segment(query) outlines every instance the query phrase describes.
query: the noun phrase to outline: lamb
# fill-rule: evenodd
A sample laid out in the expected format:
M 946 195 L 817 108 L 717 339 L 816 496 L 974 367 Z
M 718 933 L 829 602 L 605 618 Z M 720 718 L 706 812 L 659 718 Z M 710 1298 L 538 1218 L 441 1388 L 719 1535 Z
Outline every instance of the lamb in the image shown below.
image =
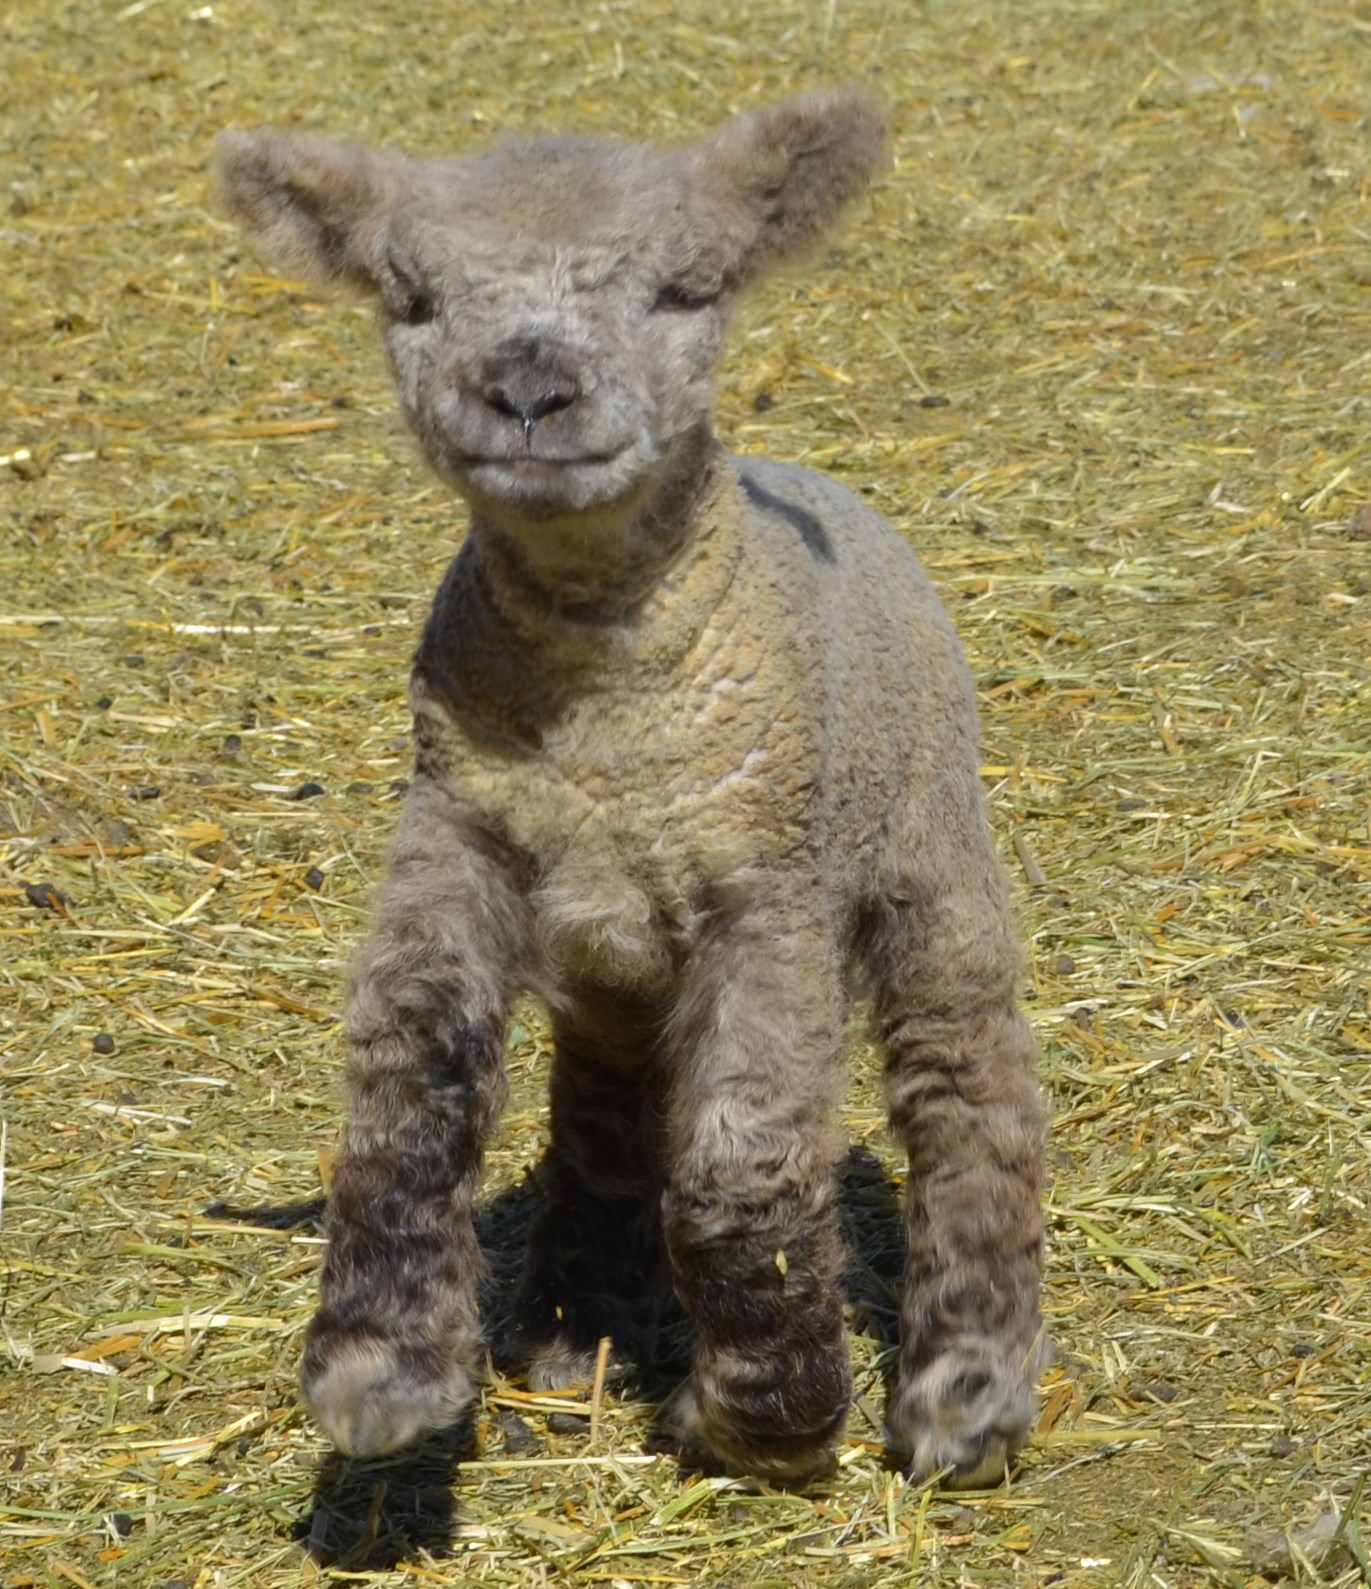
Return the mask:
M 470 527 L 439 589 L 413 663 L 414 774 L 376 912 L 347 991 L 346 1133 L 331 1192 L 320 1302 L 304 1350 L 301 1391 L 321 1429 L 345 1454 L 384 1454 L 457 1420 L 472 1399 L 481 1351 L 472 1209 L 485 1141 L 504 1099 L 503 1024 L 517 992 L 541 996 L 552 1020 L 551 1135 L 514 1323 L 514 1344 L 535 1387 L 575 1382 L 605 1335 L 627 1356 L 649 1355 L 673 1287 L 693 1330 L 693 1365 L 670 1414 L 687 1451 L 726 1470 L 797 1483 L 829 1461 L 850 1403 L 834 1173 L 850 969 L 862 974 L 884 1053 L 889 1121 L 908 1155 L 908 1254 L 887 1443 L 914 1472 L 973 1486 L 998 1480 L 1035 1418 L 1044 1114 L 1015 988 L 1021 965 L 983 809 L 972 682 L 950 624 L 909 548 L 885 521 L 830 479 L 787 463 L 726 454 L 709 428 L 710 375 L 733 300 L 763 273 L 812 249 L 885 164 L 885 121 L 864 89 L 805 92 L 736 119 L 699 144 L 675 152 L 571 136 L 508 140 L 475 155 L 414 161 L 272 128 L 221 134 L 216 156 L 222 202 L 269 263 L 376 299 L 400 406 L 430 466 L 470 504 Z

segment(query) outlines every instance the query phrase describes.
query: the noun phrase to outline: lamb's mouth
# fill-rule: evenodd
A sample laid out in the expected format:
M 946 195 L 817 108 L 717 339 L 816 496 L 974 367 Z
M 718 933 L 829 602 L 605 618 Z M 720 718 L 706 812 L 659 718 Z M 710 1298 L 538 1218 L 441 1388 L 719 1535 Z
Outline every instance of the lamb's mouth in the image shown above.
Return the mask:
M 600 466 L 614 462 L 619 455 L 617 451 L 556 456 L 526 451 L 507 454 L 459 454 L 455 460 L 462 468 L 473 472 L 479 469 L 502 470 L 517 476 L 529 475 L 539 477 L 561 471 Z
M 527 502 L 556 500 L 566 496 L 598 498 L 602 495 L 617 497 L 622 490 L 620 453 L 614 453 L 551 457 L 528 453 L 505 456 L 463 456 L 455 461 L 457 474 L 477 493 L 496 501 Z

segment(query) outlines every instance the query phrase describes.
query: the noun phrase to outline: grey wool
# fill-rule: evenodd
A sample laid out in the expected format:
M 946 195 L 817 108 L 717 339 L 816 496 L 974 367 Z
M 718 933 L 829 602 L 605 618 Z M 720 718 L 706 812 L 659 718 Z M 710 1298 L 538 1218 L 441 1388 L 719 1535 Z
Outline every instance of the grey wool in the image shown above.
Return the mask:
M 484 1144 L 504 1099 L 503 1032 L 511 998 L 532 991 L 552 1020 L 551 1133 L 511 1341 L 533 1385 L 574 1381 L 606 1334 L 624 1356 L 650 1356 L 668 1308 L 685 1310 L 691 1367 L 670 1414 L 687 1450 L 729 1470 L 796 1482 L 823 1465 L 844 1426 L 852 1387 L 842 1320 L 835 1170 L 849 986 L 865 987 L 885 1054 L 889 1120 L 909 1158 L 901 1339 L 886 1419 L 891 1451 L 920 1476 L 944 1468 L 963 1484 L 997 1479 L 1031 1427 L 1039 1330 L 1044 1122 L 1029 1032 L 1015 1002 L 1020 960 L 984 813 L 972 682 L 948 620 L 908 547 L 880 517 L 822 474 L 722 450 L 709 429 L 710 374 L 736 293 L 821 242 L 887 159 L 884 117 L 867 92 L 856 87 L 798 94 L 676 152 L 569 136 L 506 141 L 473 156 L 414 161 L 274 129 L 223 133 L 216 155 L 222 202 L 269 263 L 376 299 L 400 405 L 430 465 L 470 506 L 470 528 L 438 591 L 413 664 L 414 776 L 367 942 L 347 990 L 346 1135 L 330 1198 L 321 1303 L 308 1332 L 300 1384 L 321 1429 L 345 1453 L 382 1454 L 456 1420 L 473 1398 L 482 1349 L 476 1299 L 482 1264 L 471 1221 Z

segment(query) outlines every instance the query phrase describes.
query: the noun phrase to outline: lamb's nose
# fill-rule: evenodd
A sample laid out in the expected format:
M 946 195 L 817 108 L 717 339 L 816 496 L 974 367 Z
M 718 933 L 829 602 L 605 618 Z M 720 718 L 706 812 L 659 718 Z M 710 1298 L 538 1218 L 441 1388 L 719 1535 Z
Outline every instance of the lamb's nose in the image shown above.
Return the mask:
M 483 401 L 496 412 L 520 422 L 526 443 L 538 423 L 571 407 L 582 394 L 570 357 L 557 344 L 535 336 L 513 336 L 493 347 L 484 358 L 481 372 Z
M 492 384 L 486 387 L 483 394 L 486 403 L 498 412 L 520 420 L 525 440 L 529 439 L 535 425 L 547 415 L 568 409 L 576 400 L 577 393 L 556 387 L 530 400 L 512 391 L 504 385 Z

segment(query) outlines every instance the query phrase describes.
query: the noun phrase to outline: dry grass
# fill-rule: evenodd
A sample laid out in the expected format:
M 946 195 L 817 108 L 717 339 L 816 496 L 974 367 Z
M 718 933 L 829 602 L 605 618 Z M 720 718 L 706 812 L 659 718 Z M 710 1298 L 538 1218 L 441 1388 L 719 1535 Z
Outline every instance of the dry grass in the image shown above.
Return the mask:
M 6 1128 L 0 1448 L 0 1582 L 20 1586 L 545 1585 L 1242 1585 L 1263 1569 L 1309 1581 L 1371 1582 L 1362 1499 L 1371 1415 L 1368 591 L 1371 477 L 1371 27 L 1352 5 L 1074 1 L 767 0 L 492 8 L 170 0 L 0 5 L 4 45 L 0 537 L 0 1060 Z M 359 932 L 406 768 L 405 658 L 461 524 L 399 433 L 366 316 L 261 274 L 207 206 L 206 145 L 221 124 L 275 118 L 438 150 L 535 123 L 672 135 L 812 80 L 870 73 L 894 110 L 899 160 L 836 254 L 750 305 L 721 378 L 721 425 L 737 446 L 810 459 L 854 482 L 905 527 L 944 589 L 983 682 L 988 780 L 1032 951 L 1033 1006 L 1056 1113 L 1047 1304 L 1062 1356 L 1046 1379 L 1043 1427 L 1011 1489 L 956 1501 L 885 1471 L 876 1442 L 894 1246 L 890 1153 L 861 1050 L 848 1113 L 857 1404 L 836 1477 L 806 1496 L 696 1479 L 644 1449 L 651 1409 L 607 1395 L 589 1435 L 548 1431 L 546 1403 L 495 1377 L 467 1448 L 342 1469 L 296 1410 L 291 1381 L 318 1251 L 308 1225 L 273 1232 L 203 1219 L 210 1201 L 281 1206 L 315 1199 L 334 1132 L 339 962 Z M 529 1011 L 510 1036 L 515 1093 L 493 1160 L 487 1230 L 503 1273 L 526 1208 L 520 1180 L 540 1146 L 541 1027 Z

